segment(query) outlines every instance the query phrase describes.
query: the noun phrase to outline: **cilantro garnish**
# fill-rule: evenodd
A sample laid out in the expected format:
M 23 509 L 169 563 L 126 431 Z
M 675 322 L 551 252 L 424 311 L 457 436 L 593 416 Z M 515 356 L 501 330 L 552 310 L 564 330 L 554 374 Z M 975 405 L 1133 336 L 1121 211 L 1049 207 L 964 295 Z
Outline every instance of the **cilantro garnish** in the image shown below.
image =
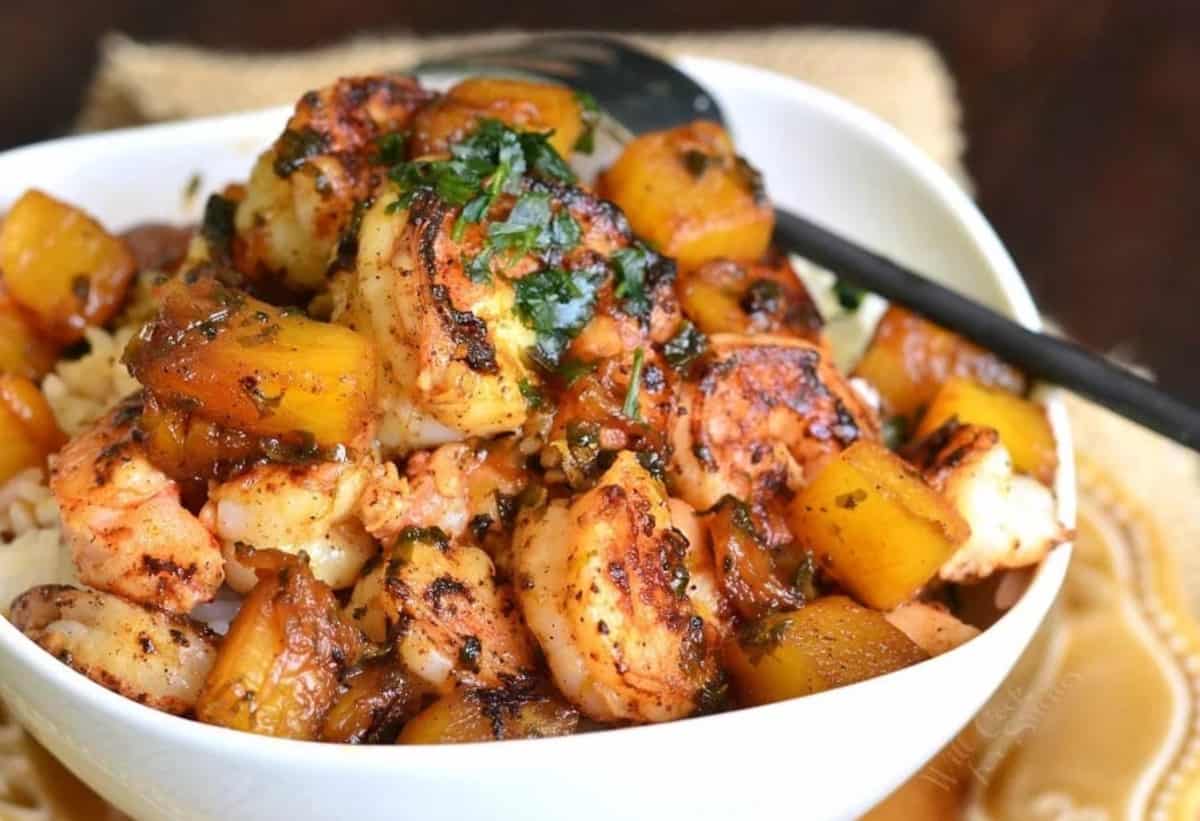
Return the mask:
M 861 305 L 866 293 L 866 291 L 839 278 L 834 286 L 834 294 L 842 308 L 850 312 L 856 311 Z
M 492 249 L 488 248 L 473 257 L 465 260 L 464 267 L 469 278 L 476 283 L 490 283 L 492 279 L 490 267 L 493 255 Z
M 568 359 L 562 361 L 558 366 L 555 371 L 565 384 L 565 386 L 569 388 L 579 379 L 595 371 L 597 367 L 596 363 L 583 361 L 576 359 Z
M 683 320 L 678 326 L 674 335 L 663 344 L 662 350 L 664 357 L 671 366 L 677 369 L 684 368 L 707 350 L 707 337 L 688 320 Z
M 574 174 L 548 143 L 549 134 L 520 133 L 495 119 L 484 119 L 470 136 L 450 146 L 451 158 L 443 160 L 420 160 L 394 164 L 388 175 L 399 189 L 399 198 L 388 207 L 393 212 L 408 207 L 419 192 L 430 191 L 449 204 L 463 209 L 454 229 L 455 238 L 460 237 L 465 224 L 480 222 L 500 193 L 518 194 L 525 173 L 566 182 L 574 182 Z
M 592 317 L 595 309 L 596 292 L 604 278 L 604 270 L 600 266 L 572 271 L 550 268 L 540 270 L 515 281 L 515 310 L 519 318 L 537 334 L 532 356 L 544 366 L 553 369 L 558 364 L 569 343 Z
M 376 152 L 372 160 L 375 164 L 393 166 L 403 161 L 408 134 L 400 132 L 395 132 L 382 135 L 375 140 Z
M 557 247 L 566 250 L 578 244 L 582 235 L 581 227 L 565 209 L 552 213 L 550 198 L 546 193 L 531 192 L 522 195 L 516 202 L 505 222 L 492 223 L 488 229 L 488 238 L 492 249 L 512 252 L 513 257 L 519 257 L 535 249 L 544 250 Z
M 589 155 L 595 151 L 595 132 L 600 116 L 600 109 L 593 95 L 585 91 L 575 90 L 574 95 L 581 108 L 581 117 L 584 128 L 572 149 L 577 152 Z
M 529 408 L 535 410 L 540 408 L 543 404 L 544 400 L 538 388 L 526 379 L 521 379 L 518 383 L 518 387 Z
M 645 317 L 649 315 L 651 306 L 647 291 L 647 273 L 649 268 L 659 260 L 658 256 L 641 242 L 613 253 L 612 260 L 615 268 L 616 278 L 615 295 L 623 300 L 623 309 L 634 316 Z
M 642 348 L 638 346 L 633 353 L 633 362 L 628 386 L 622 410 L 623 415 L 635 421 L 640 421 L 638 402 L 639 389 L 644 360 L 644 354 Z

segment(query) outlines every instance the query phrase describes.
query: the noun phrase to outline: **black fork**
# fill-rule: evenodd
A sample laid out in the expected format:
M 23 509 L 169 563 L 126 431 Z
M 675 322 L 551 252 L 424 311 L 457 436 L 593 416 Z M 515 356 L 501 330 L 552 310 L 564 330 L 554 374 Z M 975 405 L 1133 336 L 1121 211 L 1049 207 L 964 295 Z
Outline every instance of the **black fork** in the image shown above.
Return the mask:
M 799 215 L 777 208 L 775 241 L 786 250 L 797 253 L 854 284 L 908 308 L 984 346 L 1034 376 L 1065 387 L 1192 448 L 1200 448 L 1200 412 L 1150 382 L 1073 343 L 1033 331 Z M 490 73 L 521 74 L 552 79 L 593 95 L 602 111 L 634 134 L 665 129 L 700 119 L 726 124 L 717 101 L 700 85 L 670 63 L 614 38 L 582 34 L 536 36 L 506 47 L 447 56 L 418 64 L 415 73 Z

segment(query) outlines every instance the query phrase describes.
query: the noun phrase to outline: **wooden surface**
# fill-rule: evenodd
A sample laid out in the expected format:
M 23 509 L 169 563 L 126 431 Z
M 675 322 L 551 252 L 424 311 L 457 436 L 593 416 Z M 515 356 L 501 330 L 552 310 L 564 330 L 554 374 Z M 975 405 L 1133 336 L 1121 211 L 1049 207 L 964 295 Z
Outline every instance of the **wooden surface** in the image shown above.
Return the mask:
M 484 30 L 507 26 L 669 30 L 812 24 L 879 27 L 923 33 L 939 47 L 959 82 L 968 136 L 968 163 L 981 205 L 1011 249 L 1042 307 L 1089 345 L 1128 354 L 1157 371 L 1163 382 L 1200 403 L 1200 105 L 1200 3 L 1184 0 L 1014 0 L 999 2 L 948 0 L 693 0 L 684 17 L 670 0 L 605 3 L 603 17 L 589 4 L 528 1 L 360 0 L 356 2 L 162 3 L 151 0 L 109 0 L 104 3 L 3 0 L 0 19 L 0 148 L 46 138 L 68 128 L 94 61 L 96 37 L 106 30 L 122 30 L 138 38 L 176 40 L 232 49 L 288 49 L 312 46 L 364 32 Z

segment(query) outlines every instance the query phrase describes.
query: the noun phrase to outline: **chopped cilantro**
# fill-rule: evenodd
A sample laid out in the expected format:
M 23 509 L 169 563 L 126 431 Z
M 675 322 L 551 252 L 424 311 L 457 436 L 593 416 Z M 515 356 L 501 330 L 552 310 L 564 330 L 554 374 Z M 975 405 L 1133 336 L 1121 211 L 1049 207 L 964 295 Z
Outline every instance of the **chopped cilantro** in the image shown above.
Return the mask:
M 490 283 L 492 279 L 491 266 L 493 251 L 489 248 L 466 260 L 464 266 L 467 275 L 474 283 Z
M 515 309 L 519 318 L 538 334 L 532 356 L 544 366 L 553 369 L 558 364 L 569 343 L 592 317 L 595 309 L 596 292 L 604 278 L 604 268 L 593 267 L 571 271 L 554 268 L 547 268 L 525 276 L 515 282 Z
M 839 278 L 834 286 L 834 293 L 838 301 L 842 308 L 850 312 L 856 311 L 861 305 L 866 293 L 866 291 Z
M 530 252 L 536 245 L 551 221 L 551 208 L 549 194 L 531 192 L 522 195 L 515 203 L 507 219 L 503 222 L 492 223 L 488 229 L 488 236 L 491 246 L 496 249 L 513 251 L 517 256 Z
M 575 98 L 581 108 L 581 117 L 584 127 L 582 132 L 573 147 L 574 151 L 588 155 L 592 154 L 595 149 L 595 134 L 597 125 L 600 118 L 600 109 L 593 95 L 585 91 L 575 90 Z
M 562 379 L 568 388 L 572 386 L 577 380 L 590 373 L 596 370 L 597 364 L 575 359 L 565 359 L 557 367 L 555 371 Z
M 542 395 L 538 388 L 526 379 L 521 379 L 518 383 L 519 389 L 529 408 L 536 410 L 543 406 L 544 400 Z
M 431 191 L 448 204 L 462 207 L 462 212 L 454 227 L 454 238 L 459 239 L 466 223 L 478 223 L 485 217 L 490 207 L 501 193 L 518 194 L 526 172 L 547 178 L 573 183 L 575 177 L 567 165 L 548 143 L 548 134 L 520 133 L 495 119 L 484 119 L 470 136 L 450 146 L 451 159 L 398 162 L 389 170 L 389 177 L 399 188 L 399 197 L 388 209 L 391 213 L 408 207 L 420 191 Z
M 641 317 L 649 316 L 651 306 L 647 291 L 647 273 L 649 268 L 659 260 L 658 256 L 646 246 L 640 242 L 613 253 L 612 260 L 615 266 L 616 280 L 615 295 L 623 300 L 623 308 L 630 314 Z
M 375 141 L 376 153 L 371 161 L 376 164 L 391 166 L 403 162 L 408 135 L 402 132 L 394 132 L 379 136 Z
M 908 437 L 908 422 L 905 417 L 896 415 L 883 420 L 881 434 L 885 446 L 892 450 L 897 450 L 905 443 Z
M 663 354 L 669 364 L 676 369 L 684 368 L 707 350 L 707 337 L 688 320 L 683 320 L 678 326 L 674 335 L 663 344 Z
M 632 367 L 628 386 L 622 410 L 623 415 L 632 420 L 640 421 L 640 417 L 638 404 L 639 388 L 644 360 L 643 348 L 639 347 L 634 350 Z

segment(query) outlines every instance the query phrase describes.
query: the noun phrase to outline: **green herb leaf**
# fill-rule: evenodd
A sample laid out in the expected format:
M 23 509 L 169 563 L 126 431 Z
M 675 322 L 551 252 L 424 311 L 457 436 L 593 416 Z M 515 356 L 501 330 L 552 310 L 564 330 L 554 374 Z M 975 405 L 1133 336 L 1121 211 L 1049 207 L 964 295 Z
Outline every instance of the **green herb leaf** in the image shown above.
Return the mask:
M 206 202 L 201 227 L 201 233 L 215 259 L 220 261 L 228 259 L 231 253 L 231 246 L 235 231 L 234 225 L 236 206 L 235 202 L 217 194 L 211 194 Z
M 551 215 L 550 195 L 530 192 L 523 195 L 516 201 L 508 217 L 504 222 L 492 223 L 488 228 L 488 236 L 491 246 L 496 249 L 510 251 L 516 256 L 526 254 L 539 244 L 539 239 L 550 223 Z
M 623 300 L 623 309 L 634 316 L 645 317 L 649 315 L 651 306 L 646 287 L 647 272 L 651 265 L 658 261 L 658 256 L 643 244 L 639 242 L 627 248 L 617 251 L 612 257 L 616 275 L 615 295 Z
M 535 410 L 541 408 L 544 402 L 543 397 L 537 387 L 525 379 L 521 379 L 518 383 L 519 389 L 529 408 Z
M 395 132 L 382 135 L 375 140 L 376 152 L 371 161 L 376 164 L 392 166 L 403 161 L 408 135 L 402 132 Z
M 298 131 L 287 129 L 281 134 L 276 143 L 273 169 L 278 177 L 286 178 L 299 168 L 311 157 L 324 152 L 328 146 L 327 136 L 308 127 Z
M 597 367 L 596 363 L 591 363 L 576 359 L 568 359 L 561 362 L 554 371 L 563 381 L 568 388 L 572 386 L 576 381 L 586 375 L 595 371 Z
M 571 271 L 550 267 L 525 276 L 515 282 L 515 310 L 519 318 L 538 335 L 532 355 L 549 370 L 556 367 L 571 340 L 578 334 L 594 314 L 597 289 L 604 280 L 605 272 L 602 267 L 597 266 Z
M 708 343 L 706 336 L 688 320 L 683 320 L 678 326 L 674 335 L 663 344 L 663 356 L 673 368 L 680 369 L 684 368 L 705 352 Z
M 860 307 L 867 292 L 865 290 L 851 284 L 839 278 L 834 286 L 834 293 L 841 307 L 847 311 L 851 312 L 855 311 Z
M 595 136 L 596 128 L 600 118 L 600 109 L 593 95 L 588 92 L 576 90 L 574 95 L 582 110 L 583 131 L 573 147 L 574 151 L 588 155 L 592 154 L 595 149 Z
M 492 249 L 486 249 L 478 254 L 466 261 L 464 268 L 469 278 L 476 283 L 489 283 L 493 280 L 490 267 L 493 254 Z
M 633 354 L 633 362 L 627 391 L 622 409 L 623 415 L 635 421 L 640 421 L 638 401 L 640 383 L 644 360 L 643 348 L 637 347 Z
M 527 132 L 519 135 L 519 137 L 525 160 L 533 171 L 544 178 L 556 180 L 567 183 L 575 183 L 576 176 L 564 160 L 550 144 L 548 140 L 553 132 L 548 132 L 543 134 Z

